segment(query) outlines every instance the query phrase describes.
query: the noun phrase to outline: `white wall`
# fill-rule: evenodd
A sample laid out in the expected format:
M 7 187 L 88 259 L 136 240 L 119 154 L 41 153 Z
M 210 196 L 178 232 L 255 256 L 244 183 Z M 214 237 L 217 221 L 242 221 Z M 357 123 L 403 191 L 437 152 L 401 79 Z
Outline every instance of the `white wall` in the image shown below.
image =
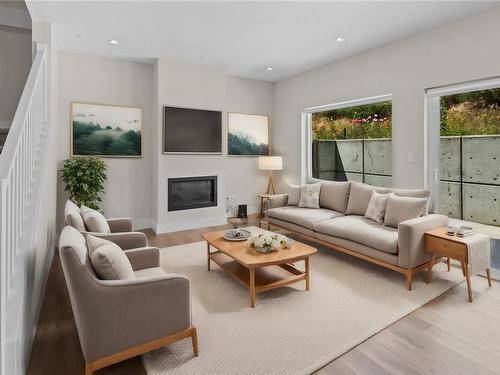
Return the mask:
M 284 155 L 284 172 L 281 180 L 299 181 L 301 177 L 301 112 L 304 108 L 385 94 L 393 94 L 393 185 L 400 187 L 424 187 L 425 136 L 424 131 L 424 101 L 426 88 L 500 75 L 500 50 L 499 46 L 500 24 L 500 7 L 399 41 L 295 76 L 276 83 L 275 112 L 273 135 L 276 154 Z M 414 163 L 408 163 L 408 153 L 415 153 Z
M 219 224 L 226 221 L 226 197 L 232 197 L 236 203 L 245 203 L 249 205 L 249 212 L 256 212 L 258 208 L 257 194 L 266 188 L 266 174 L 257 170 L 257 157 L 227 157 L 227 111 L 264 114 L 272 117 L 274 106 L 274 84 L 266 82 L 230 77 L 221 70 L 203 65 L 183 63 L 159 58 L 153 65 L 126 61 L 59 52 L 59 93 L 58 158 L 59 164 L 70 156 L 70 101 L 79 101 L 138 106 L 143 107 L 144 133 L 144 154 L 142 159 L 112 158 L 104 159 L 108 165 L 108 175 L 102 207 L 108 217 L 133 217 L 135 228 L 152 227 L 159 232 Z M 223 155 L 163 155 L 162 150 L 163 128 L 162 112 L 165 105 L 210 109 L 223 111 Z M 218 207 L 173 212 L 167 212 L 167 178 L 173 177 L 198 176 L 218 175 Z M 63 226 L 63 208 L 66 197 L 63 184 L 59 179 L 58 194 L 58 227 Z
M 9 126 L 12 120 L 30 69 L 32 60 L 32 43 L 31 30 L 18 29 L 0 26 L 0 93 L 1 97 L 0 104 L 0 127 L 5 127 Z
M 182 63 L 160 58 L 155 64 L 158 87 L 157 88 L 157 136 L 159 141 L 157 145 L 156 191 L 157 195 L 155 223 L 157 232 L 163 232 L 224 223 L 227 216 L 225 211 L 226 197 L 232 197 L 238 204 L 248 204 L 249 212 L 257 212 L 257 194 L 265 189 L 265 175 L 257 170 L 257 159 L 253 157 L 227 157 L 227 112 L 239 112 L 265 114 L 273 118 L 274 94 L 274 85 L 270 83 L 230 77 L 226 76 L 222 70 L 198 64 Z M 177 106 L 224 111 L 223 118 L 224 137 L 223 142 L 223 155 L 162 155 L 162 109 L 164 105 Z M 167 178 L 172 177 L 207 176 L 218 175 L 218 206 L 199 209 L 171 212 L 167 211 Z
M 58 151 L 58 167 L 62 161 L 70 157 L 70 102 L 76 101 L 136 106 L 143 108 L 143 158 L 104 158 L 108 168 L 102 207 L 107 217 L 132 217 L 135 228 L 151 227 L 152 212 L 153 154 L 156 140 L 153 136 L 154 125 L 152 116 L 153 100 L 153 66 L 148 64 L 59 52 L 59 95 L 58 106 L 59 118 L 57 147 Z M 63 213 L 64 203 L 67 198 L 62 181 L 59 178 L 58 191 L 58 219 L 59 227 L 63 226 Z

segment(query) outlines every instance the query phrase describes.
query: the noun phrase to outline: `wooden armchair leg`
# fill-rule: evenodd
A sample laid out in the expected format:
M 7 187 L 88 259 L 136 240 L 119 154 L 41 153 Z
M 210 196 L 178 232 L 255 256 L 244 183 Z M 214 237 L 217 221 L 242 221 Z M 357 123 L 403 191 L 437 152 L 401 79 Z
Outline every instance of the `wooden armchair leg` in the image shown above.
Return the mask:
M 193 347 L 194 355 L 198 357 L 198 345 L 196 329 L 194 326 L 188 328 L 175 334 L 151 341 L 135 347 L 127 349 L 121 352 L 116 353 L 92 362 L 87 362 L 85 365 L 85 375 L 92 375 L 94 371 L 96 371 L 100 369 L 125 360 L 145 353 L 180 340 L 186 338 L 191 337 Z
M 194 356 L 197 357 L 198 357 L 199 353 L 198 345 L 197 332 L 195 327 L 193 327 L 191 335 L 192 344 L 193 348 Z

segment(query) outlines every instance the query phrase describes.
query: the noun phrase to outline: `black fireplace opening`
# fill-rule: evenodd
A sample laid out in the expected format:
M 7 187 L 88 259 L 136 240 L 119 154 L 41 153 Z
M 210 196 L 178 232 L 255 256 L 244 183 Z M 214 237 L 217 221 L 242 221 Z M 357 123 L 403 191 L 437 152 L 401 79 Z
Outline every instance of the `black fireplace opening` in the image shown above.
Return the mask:
M 201 177 L 193 177 L 171 178 L 168 179 L 168 211 L 176 211 L 215 206 L 217 206 L 217 176 L 203 176 Z

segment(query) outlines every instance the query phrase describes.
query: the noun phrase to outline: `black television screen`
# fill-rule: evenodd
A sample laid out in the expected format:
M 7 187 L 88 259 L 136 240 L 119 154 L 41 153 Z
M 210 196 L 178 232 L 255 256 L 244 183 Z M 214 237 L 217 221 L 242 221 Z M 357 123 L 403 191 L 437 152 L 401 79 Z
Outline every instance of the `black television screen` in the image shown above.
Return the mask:
M 222 112 L 218 111 L 204 110 L 170 107 L 164 106 L 164 152 L 169 153 L 222 153 Z

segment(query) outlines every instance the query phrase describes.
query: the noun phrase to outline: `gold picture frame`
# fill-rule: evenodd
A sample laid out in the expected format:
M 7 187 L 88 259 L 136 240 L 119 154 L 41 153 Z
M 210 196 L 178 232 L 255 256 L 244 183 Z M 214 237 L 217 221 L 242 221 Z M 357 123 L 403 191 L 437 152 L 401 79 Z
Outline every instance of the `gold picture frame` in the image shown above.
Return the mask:
M 71 157 L 125 158 L 143 158 L 143 111 L 141 107 L 75 101 L 70 104 L 70 150 Z

